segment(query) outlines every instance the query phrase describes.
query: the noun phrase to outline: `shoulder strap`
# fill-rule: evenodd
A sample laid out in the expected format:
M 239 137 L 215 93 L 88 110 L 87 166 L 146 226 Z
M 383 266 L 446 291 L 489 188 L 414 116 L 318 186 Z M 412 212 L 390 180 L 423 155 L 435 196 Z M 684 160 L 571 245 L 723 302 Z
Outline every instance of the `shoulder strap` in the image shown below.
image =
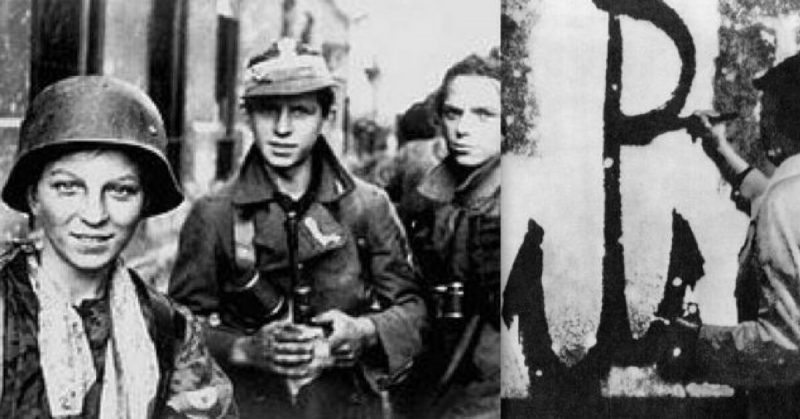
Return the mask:
M 362 308 L 365 312 L 380 311 L 384 303 L 378 294 L 374 292 L 374 274 L 372 264 L 374 252 L 373 238 L 370 233 L 370 228 L 366 212 L 365 198 L 363 192 L 357 190 L 337 202 L 332 211 L 337 220 L 348 227 L 355 241 L 361 270 L 361 277 L 367 287 L 367 297 Z

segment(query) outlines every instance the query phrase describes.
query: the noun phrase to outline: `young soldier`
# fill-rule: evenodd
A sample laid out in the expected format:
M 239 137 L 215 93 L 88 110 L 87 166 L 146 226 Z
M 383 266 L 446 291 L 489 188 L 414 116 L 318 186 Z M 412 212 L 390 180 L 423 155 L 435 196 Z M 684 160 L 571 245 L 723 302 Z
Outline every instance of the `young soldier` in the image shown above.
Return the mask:
M 189 313 L 149 287 L 135 270 L 126 267 L 121 255 L 143 219 L 170 211 L 181 203 L 183 196 L 165 155 L 167 140 L 161 116 L 152 100 L 136 86 L 108 76 L 74 76 L 59 81 L 42 90 L 30 104 L 21 127 L 16 157 L 2 192 L 3 202 L 31 218 L 37 230 L 27 240 L 15 241 L 0 254 L 0 340 L 0 417 L 5 418 L 237 418 L 231 382 L 221 371 L 204 344 L 202 325 Z
M 436 100 L 436 109 L 448 150 L 448 156 L 425 176 L 416 191 L 425 203 L 403 211 L 410 233 L 412 246 L 426 281 L 433 291 L 437 307 L 431 348 L 424 357 L 416 382 L 411 385 L 415 394 L 407 398 L 410 409 L 428 417 L 500 417 L 500 342 L 499 338 L 500 242 L 500 155 L 502 137 L 500 56 L 495 55 L 488 57 L 470 56 L 451 67 L 445 75 Z M 430 394 L 431 384 L 436 385 L 436 392 Z
M 404 231 L 385 192 L 352 177 L 341 165 L 321 133 L 332 113 L 334 80 L 321 54 L 285 38 L 249 61 L 243 99 L 255 140 L 235 180 L 220 192 L 197 201 L 182 230 L 179 253 L 170 286 L 171 296 L 208 320 L 209 346 L 231 374 L 243 417 L 298 417 L 317 418 L 378 417 L 386 407 L 378 393 L 402 377 L 419 350 L 427 312 L 414 275 Z

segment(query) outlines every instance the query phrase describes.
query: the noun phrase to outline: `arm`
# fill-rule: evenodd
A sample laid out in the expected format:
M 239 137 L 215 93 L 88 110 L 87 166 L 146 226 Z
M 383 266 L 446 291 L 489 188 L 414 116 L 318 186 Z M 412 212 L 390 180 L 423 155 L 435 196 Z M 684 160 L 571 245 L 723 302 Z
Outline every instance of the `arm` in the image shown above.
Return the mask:
M 413 358 L 420 352 L 422 345 L 422 332 L 427 326 L 427 310 L 422 296 L 423 291 L 414 270 L 405 233 L 393 206 L 383 191 L 374 191 L 375 195 L 371 201 L 376 205 L 369 207 L 370 217 L 369 239 L 371 250 L 373 289 L 380 301 L 387 303 L 382 311 L 365 316 L 374 323 L 379 347 L 385 355 L 386 365 L 390 383 L 394 381 L 410 368 Z
M 169 296 L 186 307 L 193 313 L 202 319 L 206 325 L 206 340 L 213 357 L 224 363 L 230 362 L 233 349 L 241 348 L 244 336 L 242 332 L 232 327 L 220 324 L 219 317 L 221 287 L 219 282 L 227 273 L 222 246 L 223 238 L 219 232 L 224 231 L 221 224 L 223 213 L 207 197 L 196 202 L 183 225 L 180 233 L 178 253 L 168 289 Z
M 369 191 L 364 216 L 368 217 L 368 236 L 372 276 L 371 287 L 381 305 L 380 310 L 355 317 L 351 317 L 337 310 L 329 311 L 318 316 L 315 320 L 332 322 L 331 347 L 335 350 L 342 343 L 359 347 L 355 355 L 373 383 L 383 377 L 390 384 L 401 379 L 410 367 L 413 358 L 421 349 L 421 333 L 427 323 L 425 306 L 421 294 L 421 289 L 414 272 L 404 232 L 400 224 L 393 207 L 385 193 L 376 189 Z
M 757 318 L 731 327 L 703 326 L 700 330 L 697 351 L 700 370 L 705 378 L 714 382 L 743 386 L 770 386 L 800 381 L 800 304 L 797 297 L 800 286 L 800 257 L 797 253 L 798 223 L 795 213 L 800 206 L 800 188 L 794 180 L 774 186 L 763 200 L 756 218 L 752 260 L 756 264 L 761 295 L 744 297 L 758 298 L 759 309 Z
M 725 127 L 722 123 L 712 126 L 709 122 L 710 113 L 701 111 L 694 114 L 700 122 L 690 129 L 690 134 L 694 137 L 701 137 L 703 149 L 707 155 L 717 167 L 723 178 L 733 186 L 745 200 L 751 202 L 765 191 L 769 179 L 759 170 L 752 167 L 737 153 L 726 137 Z

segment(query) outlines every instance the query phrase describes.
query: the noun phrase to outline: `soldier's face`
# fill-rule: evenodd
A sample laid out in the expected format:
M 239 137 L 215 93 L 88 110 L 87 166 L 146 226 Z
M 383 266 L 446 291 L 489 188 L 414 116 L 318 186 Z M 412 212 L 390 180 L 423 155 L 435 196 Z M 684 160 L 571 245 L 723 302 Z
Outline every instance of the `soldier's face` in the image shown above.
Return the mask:
M 42 260 L 48 259 L 63 269 L 71 269 L 78 272 L 95 272 L 109 267 L 128 243 L 141 219 L 144 203 L 144 194 L 137 166 L 124 154 L 114 151 L 91 152 L 87 151 L 68 154 L 46 165 L 39 180 L 30 190 L 28 199 L 31 212 L 44 234 Z
M 492 157 L 500 153 L 502 135 L 501 130 L 501 114 L 500 81 L 489 77 L 472 75 L 456 76 L 448 85 L 446 96 L 442 106 L 441 114 L 444 130 L 443 130 L 450 154 L 458 164 L 469 167 L 478 166 Z
M 252 127 L 257 145 L 269 165 L 276 169 L 287 169 L 299 166 L 308 161 L 310 153 L 320 134 L 326 119 L 323 114 L 315 92 L 291 96 L 278 96 L 261 99 L 249 111 Z

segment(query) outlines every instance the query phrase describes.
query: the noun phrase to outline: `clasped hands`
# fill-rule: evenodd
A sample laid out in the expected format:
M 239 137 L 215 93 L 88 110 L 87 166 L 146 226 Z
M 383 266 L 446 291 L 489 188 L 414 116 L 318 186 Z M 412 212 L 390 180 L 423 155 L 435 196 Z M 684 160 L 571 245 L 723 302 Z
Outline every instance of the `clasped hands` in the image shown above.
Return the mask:
M 335 309 L 323 313 L 313 318 L 310 325 L 292 323 L 285 320 L 268 323 L 251 336 L 246 337 L 237 343 L 240 347 L 238 351 L 234 348 L 234 353 L 238 352 L 247 358 L 246 363 L 257 366 L 273 373 L 292 378 L 301 378 L 315 375 L 323 369 L 333 367 L 349 367 L 355 364 L 365 349 L 377 342 L 375 327 L 371 320 L 361 317 L 354 317 Z

